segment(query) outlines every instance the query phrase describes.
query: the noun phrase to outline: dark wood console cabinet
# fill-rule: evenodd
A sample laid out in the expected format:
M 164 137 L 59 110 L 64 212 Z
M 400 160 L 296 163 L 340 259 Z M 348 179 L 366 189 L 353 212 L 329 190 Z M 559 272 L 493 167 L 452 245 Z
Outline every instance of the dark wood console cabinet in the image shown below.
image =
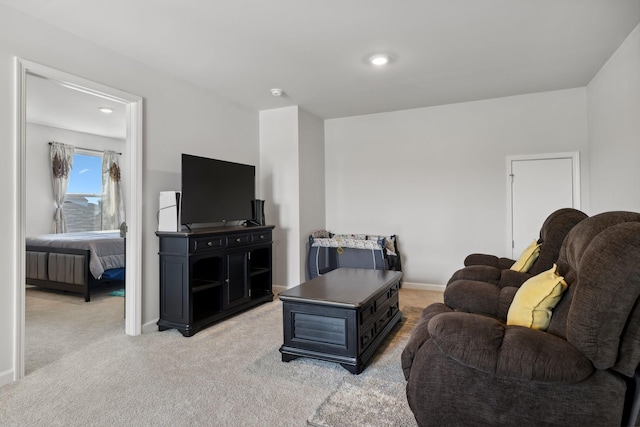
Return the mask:
M 220 320 L 259 304 L 273 300 L 272 285 L 272 230 L 275 226 L 264 226 L 248 227 L 237 226 L 205 229 L 186 232 L 155 232 L 159 238 L 160 274 L 160 318 L 157 323 L 160 331 L 172 328 L 178 329 L 183 335 L 187 337 Z

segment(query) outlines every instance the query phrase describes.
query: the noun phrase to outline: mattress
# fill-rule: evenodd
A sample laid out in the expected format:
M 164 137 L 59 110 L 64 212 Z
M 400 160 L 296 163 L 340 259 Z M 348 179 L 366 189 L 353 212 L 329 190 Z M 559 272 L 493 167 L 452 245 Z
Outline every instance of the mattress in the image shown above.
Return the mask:
M 105 231 L 99 231 L 53 234 L 49 234 L 26 238 L 27 250 L 33 250 L 29 247 L 38 247 L 40 250 L 48 248 L 89 250 L 90 255 L 89 264 L 89 269 L 94 278 L 100 279 L 105 270 L 120 268 L 125 267 L 125 251 L 124 238 L 120 237 L 120 231 L 107 230 Z

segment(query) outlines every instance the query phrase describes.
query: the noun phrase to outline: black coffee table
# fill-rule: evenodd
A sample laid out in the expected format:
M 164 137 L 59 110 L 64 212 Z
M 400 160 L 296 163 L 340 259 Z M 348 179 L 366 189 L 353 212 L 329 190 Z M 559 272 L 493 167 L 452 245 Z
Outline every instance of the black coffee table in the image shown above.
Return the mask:
M 299 357 L 309 357 L 339 363 L 353 374 L 361 373 L 366 363 L 402 315 L 399 309 L 398 292 L 402 273 L 394 271 L 340 268 L 278 294 L 283 303 L 284 343 L 281 347 L 282 361 L 287 362 Z

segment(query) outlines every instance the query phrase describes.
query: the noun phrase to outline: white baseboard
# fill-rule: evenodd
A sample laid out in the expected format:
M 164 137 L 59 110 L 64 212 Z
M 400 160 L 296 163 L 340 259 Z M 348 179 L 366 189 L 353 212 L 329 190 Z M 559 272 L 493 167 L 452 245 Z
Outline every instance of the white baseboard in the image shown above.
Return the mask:
M 402 288 L 419 290 L 434 291 L 444 292 L 445 288 L 445 285 L 428 284 L 408 282 L 404 281 L 402 283 Z
M 11 383 L 15 380 L 15 372 L 12 368 L 11 370 L 7 370 L 3 372 L 0 372 L 0 386 Z
M 158 330 L 157 321 L 160 319 L 156 319 L 151 321 L 147 322 L 142 325 L 142 333 L 146 333 L 157 332 Z

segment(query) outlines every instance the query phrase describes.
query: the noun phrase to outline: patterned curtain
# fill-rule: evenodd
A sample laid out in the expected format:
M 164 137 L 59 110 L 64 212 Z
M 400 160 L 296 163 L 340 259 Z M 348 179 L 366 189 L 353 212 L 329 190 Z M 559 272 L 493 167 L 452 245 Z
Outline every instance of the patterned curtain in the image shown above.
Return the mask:
M 74 146 L 56 142 L 52 142 L 50 148 L 51 168 L 54 200 L 56 205 L 56 209 L 53 222 L 52 233 L 65 233 L 67 230 L 63 209 L 64 200 L 66 196 L 69 179 L 69 175 L 72 168 L 74 156 Z
M 125 221 L 125 217 L 121 186 L 121 173 L 118 161 L 120 155 L 113 151 L 104 151 L 103 157 L 102 176 L 102 230 L 109 230 L 119 229 L 120 225 Z

